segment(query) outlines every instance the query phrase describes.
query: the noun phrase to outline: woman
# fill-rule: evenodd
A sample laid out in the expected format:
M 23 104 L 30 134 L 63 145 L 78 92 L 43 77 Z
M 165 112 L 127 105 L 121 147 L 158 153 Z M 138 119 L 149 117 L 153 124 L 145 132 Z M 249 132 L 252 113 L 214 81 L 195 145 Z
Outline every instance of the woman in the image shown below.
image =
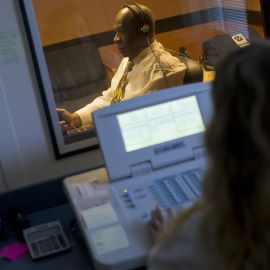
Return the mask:
M 204 178 L 203 196 L 200 202 L 189 209 L 183 211 L 177 216 L 151 252 L 149 260 L 149 270 L 174 269 L 182 269 L 186 270 L 197 269 L 240 270 L 238 269 L 263 270 L 270 269 L 270 122 L 270 73 L 270 41 L 263 41 L 234 51 L 221 62 L 216 71 L 216 77 L 213 83 L 213 115 L 212 120 L 206 132 L 205 142 L 209 158 L 208 168 Z M 164 228 L 166 220 L 158 207 L 152 212 L 151 229 L 155 234 Z

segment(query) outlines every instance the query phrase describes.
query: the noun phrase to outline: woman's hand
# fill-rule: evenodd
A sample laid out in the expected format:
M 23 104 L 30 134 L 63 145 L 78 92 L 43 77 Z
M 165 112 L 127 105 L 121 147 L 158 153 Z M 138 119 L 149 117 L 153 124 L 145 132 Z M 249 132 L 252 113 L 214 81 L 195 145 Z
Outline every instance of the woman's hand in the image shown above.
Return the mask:
M 175 213 L 173 209 L 171 208 L 169 208 L 167 214 L 165 214 L 158 204 L 155 209 L 151 211 L 150 230 L 150 234 L 154 243 L 156 243 L 156 242 L 161 235 L 166 231 L 168 227 L 171 223 L 175 216 Z

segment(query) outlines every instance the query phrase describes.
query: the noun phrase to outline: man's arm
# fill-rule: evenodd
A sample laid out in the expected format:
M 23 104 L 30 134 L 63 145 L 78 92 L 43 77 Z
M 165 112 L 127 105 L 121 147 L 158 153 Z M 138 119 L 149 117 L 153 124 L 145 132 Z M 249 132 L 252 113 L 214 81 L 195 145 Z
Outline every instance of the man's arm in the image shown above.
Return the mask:
M 155 62 L 154 67 L 150 72 L 150 74 L 147 74 L 148 79 L 148 83 L 144 86 L 143 93 L 146 93 L 166 88 L 173 87 L 178 85 L 182 85 L 186 70 L 186 66 L 177 58 L 171 56 L 171 57 L 168 62 L 167 56 L 165 57 L 160 57 L 160 64 L 156 63 Z
M 102 92 L 102 95 L 98 97 L 89 104 L 80 109 L 75 112 L 79 117 L 81 121 L 81 125 L 92 125 L 93 123 L 92 116 L 92 112 L 105 107 L 109 105 L 112 98 L 113 92 L 114 91 L 110 88 L 107 90 Z
M 87 125 L 92 125 L 93 123 L 91 113 L 92 115 L 92 112 L 98 109 L 108 106 L 110 102 L 112 95 L 113 89 L 112 91 L 110 87 L 108 90 L 102 92 L 102 96 L 97 97 L 94 101 L 73 113 L 63 108 L 58 108 L 56 109 L 59 115 L 60 121 L 59 123 L 62 127 L 64 131 L 67 130 L 76 128 Z
M 102 95 L 98 97 L 92 102 L 84 107 L 80 109 L 75 112 L 80 117 L 82 125 L 92 125 L 93 123 L 92 116 L 92 112 L 110 105 L 111 100 L 113 96 L 114 91 L 118 83 L 122 76 L 128 59 L 127 58 L 123 58 L 123 59 L 119 66 L 117 71 L 112 79 L 110 88 L 102 92 Z

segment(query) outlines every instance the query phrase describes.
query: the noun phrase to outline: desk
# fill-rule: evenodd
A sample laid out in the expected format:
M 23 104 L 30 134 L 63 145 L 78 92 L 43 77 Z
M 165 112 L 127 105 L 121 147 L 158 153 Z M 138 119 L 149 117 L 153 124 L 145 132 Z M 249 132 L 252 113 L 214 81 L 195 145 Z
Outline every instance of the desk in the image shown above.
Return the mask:
M 213 80 L 215 76 L 215 71 L 206 71 L 202 66 L 203 72 L 203 82 L 208 82 Z
M 86 125 L 88 126 L 83 126 L 79 128 L 76 128 L 66 131 L 64 135 L 64 140 L 65 144 L 68 144 L 91 138 L 96 137 L 96 133 L 95 129 L 93 125 Z
M 47 210 L 42 211 L 31 214 L 28 216 L 32 226 L 36 225 L 57 219 L 61 221 L 64 230 L 66 234 L 71 246 L 71 250 L 51 256 L 35 261 L 32 260 L 29 253 L 27 253 L 16 260 L 12 262 L 5 260 L 0 260 L 0 269 L 5 270 L 53 270 L 57 269 L 62 270 L 94 270 L 89 254 L 88 254 L 83 242 L 77 235 L 71 232 L 70 221 L 74 219 L 73 213 L 69 205 L 65 204 L 57 207 L 51 208 Z M 5 245 L 16 239 L 14 235 L 10 234 L 6 238 L 4 243 L 0 243 L 0 247 Z

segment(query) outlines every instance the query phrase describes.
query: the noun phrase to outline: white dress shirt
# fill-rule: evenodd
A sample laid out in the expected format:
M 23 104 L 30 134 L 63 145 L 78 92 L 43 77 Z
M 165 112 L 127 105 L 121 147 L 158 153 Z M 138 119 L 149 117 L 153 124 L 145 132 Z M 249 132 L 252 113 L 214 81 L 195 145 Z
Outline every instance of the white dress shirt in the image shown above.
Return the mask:
M 171 55 L 169 52 L 165 51 L 163 45 L 155 40 L 151 45 L 154 55 L 149 47 L 140 52 L 136 57 L 131 60 L 135 63 L 132 69 L 128 74 L 126 81 L 127 83 L 125 89 L 124 100 L 143 95 L 150 92 L 182 84 L 186 68 L 184 64 L 177 58 Z M 110 88 L 102 92 L 102 94 L 89 104 L 75 112 L 80 116 L 83 125 L 92 124 L 92 120 L 91 113 L 96 110 L 110 105 L 113 94 L 123 74 L 129 58 L 125 57 L 121 62 L 116 73 L 112 79 Z

